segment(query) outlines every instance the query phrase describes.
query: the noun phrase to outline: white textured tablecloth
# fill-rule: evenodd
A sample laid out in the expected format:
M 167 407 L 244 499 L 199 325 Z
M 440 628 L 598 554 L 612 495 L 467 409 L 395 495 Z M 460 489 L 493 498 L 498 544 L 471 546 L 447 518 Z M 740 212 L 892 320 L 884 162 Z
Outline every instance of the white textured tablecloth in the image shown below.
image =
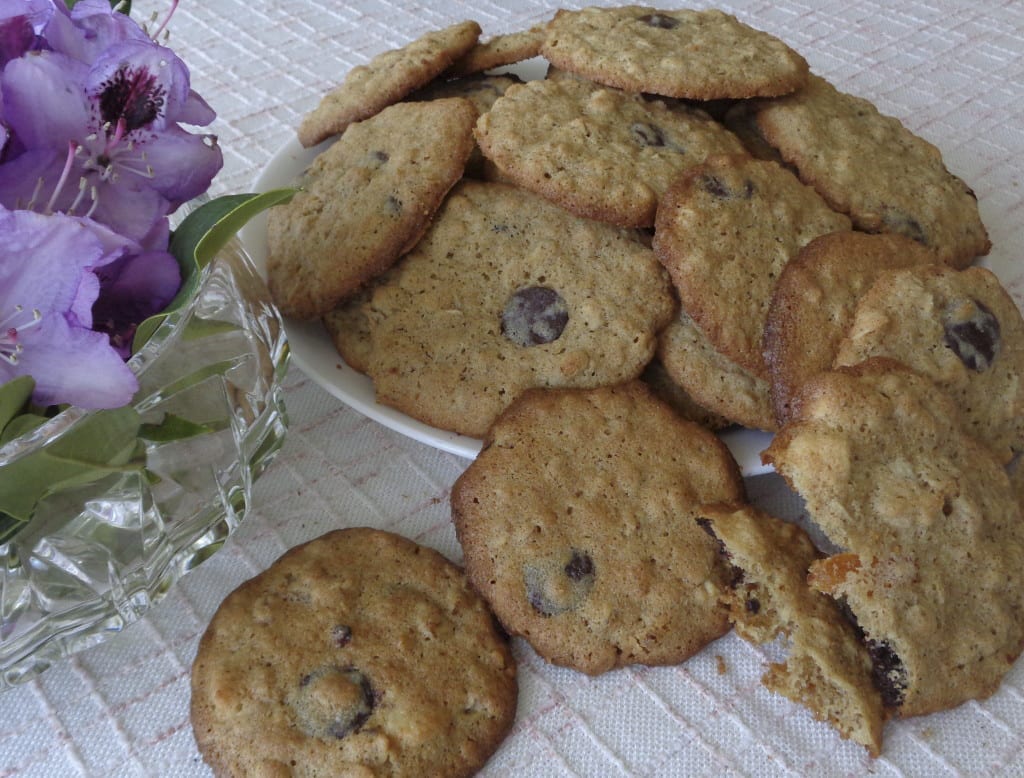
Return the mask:
M 180 582 L 148 616 L 108 642 L 78 654 L 0 697 L 0 776 L 209 776 L 196 748 L 188 719 L 189 669 L 200 637 L 217 605 L 232 588 L 263 569 L 286 549 L 338 526 L 373 525 L 402 533 L 459 561 L 461 556 L 449 518 L 448 489 L 468 462 L 404 438 L 346 408 L 293 368 L 285 384 L 292 429 L 279 459 L 256 485 L 253 509 L 224 549 Z M 995 696 L 945 713 L 888 724 L 883 755 L 874 761 L 802 709 L 765 691 L 758 682 L 768 653 L 728 635 L 679 668 L 628 668 L 594 678 L 551 666 L 518 639 L 514 650 L 520 662 L 520 704 L 514 730 L 484 771 L 491 776 L 551 776 L 872 775 L 887 776 L 1024 775 L 1024 661 L 1018 661 Z M 976 190 L 994 246 L 992 258 L 1019 302 L 1024 298 L 1024 273 L 1019 270 L 1024 218 L 1024 5 L 1017 0 L 735 1 L 718 6 L 784 39 L 807 58 L 813 70 L 845 90 L 867 98 L 940 147 L 948 166 Z M 266 161 L 292 134 L 301 116 L 352 66 L 417 37 L 427 29 L 473 17 L 488 35 L 526 28 L 549 17 L 555 6 L 533 0 L 422 3 L 372 0 L 183 0 L 171 24 L 171 44 L 192 68 L 194 86 L 220 114 L 216 126 L 227 160 L 214 193 L 246 191 Z M 751 498 L 784 514 L 798 509 L 773 475 L 749 480 Z M 137 0 L 134 13 L 164 12 L 169 3 Z

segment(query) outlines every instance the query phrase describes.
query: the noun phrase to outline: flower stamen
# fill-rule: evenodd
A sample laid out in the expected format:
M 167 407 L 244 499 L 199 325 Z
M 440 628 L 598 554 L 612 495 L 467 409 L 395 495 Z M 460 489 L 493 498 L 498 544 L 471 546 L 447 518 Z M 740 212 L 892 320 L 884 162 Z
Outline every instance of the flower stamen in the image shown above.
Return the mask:
M 0 320 L 0 359 L 12 366 L 17 365 L 24 348 L 18 341 L 21 333 L 40 324 L 42 319 L 42 313 L 37 309 L 33 309 L 28 313 L 22 305 L 16 305 L 13 311 Z
M 172 0 L 171 7 L 167 15 L 161 24 L 157 28 L 149 38 L 155 42 L 166 29 L 178 5 L 179 0 Z
M 46 215 L 52 214 L 58 197 L 67 181 L 73 166 L 75 154 L 78 145 L 75 141 L 70 141 L 65 164 L 57 183 L 43 212 Z

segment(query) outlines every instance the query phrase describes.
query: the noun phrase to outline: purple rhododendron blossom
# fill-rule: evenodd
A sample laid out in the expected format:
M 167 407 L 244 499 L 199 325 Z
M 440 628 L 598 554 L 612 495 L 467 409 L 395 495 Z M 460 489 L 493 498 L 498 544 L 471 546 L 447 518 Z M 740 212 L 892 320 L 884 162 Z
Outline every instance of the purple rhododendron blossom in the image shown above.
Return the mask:
M 165 309 L 176 294 L 181 284 L 181 271 L 177 261 L 168 251 L 158 248 L 145 251 L 146 245 L 167 247 L 169 228 L 165 218 L 153 235 L 143 242 L 143 249 L 140 253 L 129 254 L 98 269 L 97 274 L 100 280 L 100 294 L 93 307 L 93 328 L 109 335 L 111 344 L 126 360 L 131 354 L 132 339 L 139 324 L 147 318 Z
M 105 50 L 112 45 L 127 40 L 149 41 L 149 37 L 142 28 L 125 14 L 115 11 L 107 0 L 79 0 L 70 11 L 64 3 L 57 3 L 57 12 L 41 34 L 47 47 L 86 63 L 92 62 Z
M 115 408 L 128 404 L 137 388 L 137 380 L 105 333 L 92 331 L 92 308 L 101 287 L 96 270 L 138 249 L 135 243 L 90 220 L 56 214 L 46 216 L 27 211 L 11 211 L 0 207 L 0 383 L 22 375 L 31 375 L 36 384 L 32 400 L 41 405 L 70 403 L 88 409 Z
M 80 0 L 69 10 L 64 0 L 0 0 L 0 241 L 0 384 L 20 375 L 31 375 L 36 383 L 33 400 L 40 405 L 71 404 L 90 409 L 119 407 L 130 402 L 138 383 L 126 364 L 134 334 L 141 321 L 165 309 L 180 289 L 182 271 L 169 251 L 169 216 L 179 205 L 206 192 L 224 161 L 214 135 L 189 132 L 185 126 L 206 127 L 217 115 L 191 87 L 189 69 L 173 51 L 155 42 L 162 27 L 153 36 L 105 0 Z M 172 13 L 178 0 L 169 0 Z
M 0 115 L 11 133 L 5 164 L 0 167 L 0 202 L 9 208 L 40 209 L 40 203 L 49 203 L 49 209 L 89 216 L 138 241 L 165 215 L 207 190 L 224 161 L 214 136 L 187 132 L 181 124 L 204 125 L 216 118 L 213 110 L 191 89 L 188 68 L 172 51 L 151 41 L 135 23 L 100 0 L 76 4 L 74 11 L 56 12 L 42 34 L 47 47 L 8 62 L 0 74 Z M 66 157 L 69 142 L 74 144 L 75 156 L 68 171 Z
M 0 67 L 13 59 L 18 58 L 37 45 L 39 35 L 53 16 L 55 8 L 51 0 L 0 0 Z

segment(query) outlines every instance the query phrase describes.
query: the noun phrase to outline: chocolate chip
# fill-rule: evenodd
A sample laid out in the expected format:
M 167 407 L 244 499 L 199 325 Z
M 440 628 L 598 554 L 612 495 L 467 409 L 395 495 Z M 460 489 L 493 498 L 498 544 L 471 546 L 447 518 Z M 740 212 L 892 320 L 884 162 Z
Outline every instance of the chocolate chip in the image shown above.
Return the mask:
M 387 162 L 391 158 L 387 152 L 381 150 L 377 150 L 371 153 L 372 158 L 377 162 L 382 164 Z
M 351 642 L 352 636 L 351 628 L 345 625 L 336 625 L 331 632 L 331 638 L 334 645 L 339 648 L 345 647 Z
M 299 682 L 299 691 L 291 698 L 291 705 L 296 715 L 297 722 L 302 730 L 315 737 L 341 739 L 359 730 L 369 718 L 376 704 L 377 696 L 367 676 L 356 667 L 326 666 L 303 676 Z
M 750 613 L 754 615 L 759 613 L 761 606 L 760 601 L 754 597 L 750 597 L 745 600 L 745 609 Z
M 635 122 L 630 128 L 631 135 L 633 139 L 641 148 L 646 147 L 661 147 L 665 146 L 665 138 L 663 132 L 656 126 L 652 124 L 643 122 Z
M 967 368 L 976 372 L 983 372 L 991 366 L 999 352 L 1001 341 L 1001 328 L 998 320 L 987 306 L 978 300 L 973 299 L 966 305 L 962 303 L 951 307 L 947 312 L 944 324 L 944 344 L 952 350 Z
M 556 560 L 534 565 L 529 565 L 524 568 L 524 582 L 527 598 L 532 608 L 545 618 L 577 609 L 586 599 L 594 584 L 596 572 L 592 558 L 585 552 L 573 549 L 570 553 L 567 561 L 560 562 Z
M 555 290 L 542 286 L 530 286 L 519 289 L 510 296 L 501 317 L 501 332 L 507 339 L 520 346 L 531 346 L 549 343 L 559 339 L 568 322 L 569 316 L 565 301 Z
M 388 195 L 386 202 L 386 207 L 390 213 L 397 215 L 402 212 L 402 201 L 392 195 Z
M 899 707 L 905 698 L 906 686 L 906 671 L 902 662 L 889 644 L 884 641 L 867 640 L 867 646 L 872 663 L 872 674 L 875 685 L 882 697 L 883 704 L 887 707 Z
M 742 189 L 738 191 L 733 189 L 720 178 L 711 174 L 705 174 L 699 180 L 699 186 L 706 192 L 711 195 L 720 199 L 751 199 L 756 189 L 754 182 L 748 179 L 744 182 Z
M 649 14 L 638 17 L 638 21 L 642 22 L 651 27 L 663 29 L 674 29 L 680 24 L 679 20 L 672 17 L 661 14 Z
M 565 574 L 573 581 L 582 581 L 585 577 L 594 575 L 594 568 L 592 560 L 588 554 L 574 550 L 571 559 L 565 566 Z
M 888 208 L 881 217 L 887 231 L 903 235 L 923 245 L 928 245 L 928 237 L 923 227 L 915 218 L 904 212 Z

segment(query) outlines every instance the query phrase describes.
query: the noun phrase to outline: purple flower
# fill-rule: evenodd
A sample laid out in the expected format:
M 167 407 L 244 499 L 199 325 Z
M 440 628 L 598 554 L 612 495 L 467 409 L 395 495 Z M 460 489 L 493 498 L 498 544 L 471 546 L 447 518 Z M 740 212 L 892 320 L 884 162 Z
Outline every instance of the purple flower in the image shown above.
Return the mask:
M 109 0 L 79 0 L 69 12 L 64 2 L 56 3 L 58 11 L 42 33 L 48 47 L 86 63 L 91 63 L 105 50 L 112 45 L 127 40 L 149 41 L 149 36 L 127 15 L 113 10 Z
M 188 68 L 171 50 L 156 44 L 142 33 L 127 33 L 128 18 L 90 2 L 89 13 L 76 21 L 75 14 L 55 13 L 43 36 L 54 30 L 51 50 L 34 51 L 7 64 L 0 75 L 1 114 L 11 133 L 6 163 L 0 166 L 0 202 L 10 208 L 39 209 L 39 202 L 49 202 L 51 209 L 91 217 L 138 241 L 160 220 L 182 203 L 206 191 L 224 161 L 214 136 L 189 133 L 180 124 L 205 125 L 216 115 L 191 88 Z M 77 149 L 70 170 L 65 172 L 68 143 Z M 106 43 L 97 51 L 91 33 Z
M 48 0 L 0 0 L 0 68 L 11 59 L 18 58 L 37 45 L 39 34 L 54 15 L 54 4 Z
M 36 383 L 33 401 L 41 405 L 70 403 L 88 409 L 115 408 L 128 404 L 137 388 L 137 380 L 104 333 L 92 331 L 92 309 L 101 288 L 96 270 L 138 249 L 136 244 L 89 220 L 57 214 L 47 216 L 27 211 L 11 211 L 0 207 L 0 384 L 20 375 L 31 375 Z
M 128 254 L 98 269 L 97 274 L 100 280 L 100 294 L 92 309 L 94 329 L 108 334 L 112 345 L 125 360 L 131 355 L 132 340 L 139 324 L 147 318 L 165 309 L 174 297 L 181 284 L 181 272 L 177 260 L 168 252 L 159 248 L 145 250 L 147 245 L 164 247 L 168 245 L 169 226 L 165 218 L 152 235 L 144 242 L 141 253 Z

